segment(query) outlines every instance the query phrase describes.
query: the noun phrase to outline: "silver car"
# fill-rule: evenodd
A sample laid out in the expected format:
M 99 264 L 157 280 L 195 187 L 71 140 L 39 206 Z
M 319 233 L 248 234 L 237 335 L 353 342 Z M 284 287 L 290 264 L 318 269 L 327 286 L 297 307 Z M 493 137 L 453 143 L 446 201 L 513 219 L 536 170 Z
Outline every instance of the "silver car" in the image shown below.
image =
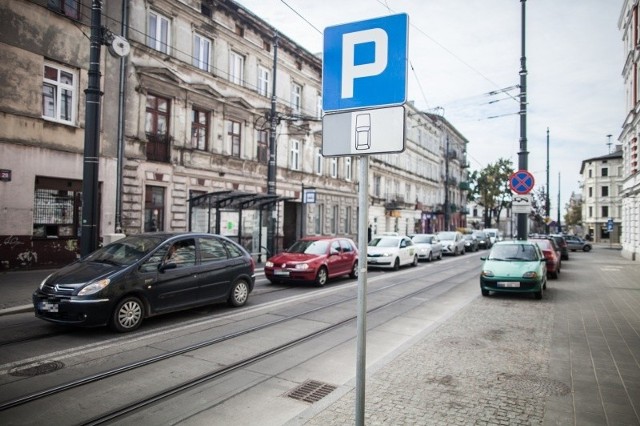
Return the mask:
M 410 237 L 412 240 L 417 250 L 419 260 L 423 260 L 430 261 L 438 259 L 442 259 L 442 245 L 435 234 L 415 234 Z
M 458 255 L 465 254 L 465 242 L 463 234 L 457 231 L 443 231 L 436 234 L 442 245 L 443 254 L 448 255 L 452 255 L 456 256 Z

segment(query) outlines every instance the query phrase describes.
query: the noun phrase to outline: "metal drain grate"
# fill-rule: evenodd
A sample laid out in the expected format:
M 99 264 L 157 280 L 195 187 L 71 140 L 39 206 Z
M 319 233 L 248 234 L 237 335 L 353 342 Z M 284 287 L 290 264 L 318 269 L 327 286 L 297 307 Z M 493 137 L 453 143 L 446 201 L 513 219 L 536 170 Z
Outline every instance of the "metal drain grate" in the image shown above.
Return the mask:
M 52 372 L 63 368 L 64 364 L 59 361 L 42 361 L 34 364 L 29 364 L 18 366 L 14 368 L 9 371 L 9 375 L 13 376 L 22 377 L 34 377 L 40 375 L 47 374 Z
M 337 388 L 336 386 L 313 380 L 308 380 L 287 393 L 286 396 L 290 398 L 306 402 L 313 403 L 318 401 L 330 393 Z
M 564 396 L 571 393 L 571 387 L 562 382 L 549 378 L 530 375 L 515 375 L 504 373 L 500 373 L 497 378 L 504 388 L 526 395 L 545 396 Z

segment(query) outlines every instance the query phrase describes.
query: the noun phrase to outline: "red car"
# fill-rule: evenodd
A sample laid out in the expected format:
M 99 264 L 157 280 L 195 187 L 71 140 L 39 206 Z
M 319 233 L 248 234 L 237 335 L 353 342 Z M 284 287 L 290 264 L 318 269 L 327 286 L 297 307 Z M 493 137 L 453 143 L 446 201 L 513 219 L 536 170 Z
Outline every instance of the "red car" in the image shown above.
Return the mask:
M 547 271 L 547 275 L 552 278 L 557 278 L 560 272 L 561 264 L 561 259 L 552 241 L 545 238 L 539 239 L 530 239 L 530 241 L 535 242 L 539 246 L 543 253 L 546 261 Z
M 358 250 L 355 244 L 351 239 L 340 237 L 319 237 L 305 237 L 294 243 L 289 249 L 270 258 L 266 261 L 264 269 L 266 278 L 271 282 L 308 282 L 313 283 L 317 286 L 324 286 L 329 279 L 337 276 L 348 275 L 352 278 L 358 278 Z

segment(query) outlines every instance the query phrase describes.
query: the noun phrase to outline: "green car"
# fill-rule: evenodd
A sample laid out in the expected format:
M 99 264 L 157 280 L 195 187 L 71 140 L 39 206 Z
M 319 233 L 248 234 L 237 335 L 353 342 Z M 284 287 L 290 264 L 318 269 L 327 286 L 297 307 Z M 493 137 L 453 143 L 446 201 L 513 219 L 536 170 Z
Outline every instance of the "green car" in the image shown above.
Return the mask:
M 517 293 L 533 293 L 536 299 L 541 299 L 546 285 L 546 278 L 547 274 L 545 257 L 536 243 L 525 241 L 514 241 L 499 241 L 492 247 L 488 257 L 480 257 L 484 261 L 480 277 L 481 294 L 486 297 L 492 292 Z

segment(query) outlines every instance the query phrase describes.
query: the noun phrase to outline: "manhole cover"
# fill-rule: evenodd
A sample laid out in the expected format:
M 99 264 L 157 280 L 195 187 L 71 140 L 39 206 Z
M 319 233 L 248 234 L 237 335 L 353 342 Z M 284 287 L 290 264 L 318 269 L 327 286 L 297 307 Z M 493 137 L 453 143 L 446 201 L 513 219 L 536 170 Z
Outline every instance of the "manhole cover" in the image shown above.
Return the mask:
M 313 380 L 308 380 L 284 395 L 290 398 L 311 403 L 317 402 L 337 388 L 336 386 Z
M 486 347 L 486 343 L 482 341 L 475 339 L 451 338 L 449 338 L 442 341 L 441 342 L 442 345 L 459 349 L 478 349 Z
M 59 361 L 41 361 L 43 362 L 33 363 L 18 366 L 10 370 L 9 374 L 13 376 L 24 377 L 34 377 L 40 375 L 47 374 L 52 372 L 63 368 L 64 364 Z
M 498 381 L 504 383 L 504 387 L 527 395 L 544 396 L 563 396 L 568 394 L 571 392 L 571 388 L 562 382 L 548 378 L 529 375 L 498 374 Z

